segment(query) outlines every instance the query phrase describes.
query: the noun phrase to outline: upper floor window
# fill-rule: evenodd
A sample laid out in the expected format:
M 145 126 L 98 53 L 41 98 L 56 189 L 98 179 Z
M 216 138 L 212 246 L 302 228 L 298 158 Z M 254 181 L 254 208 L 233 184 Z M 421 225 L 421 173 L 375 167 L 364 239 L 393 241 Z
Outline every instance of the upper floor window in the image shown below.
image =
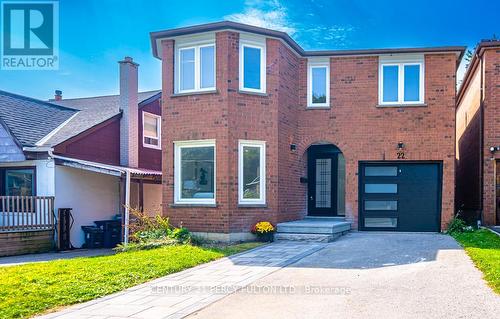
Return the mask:
M 160 143 L 161 131 L 161 118 L 159 115 L 143 112 L 143 146 L 151 148 L 160 149 L 161 147 Z
M 380 57 L 379 76 L 379 104 L 384 105 L 389 105 L 420 104 L 424 103 L 424 60 L 422 55 L 417 57 L 387 58 Z
M 330 71 L 329 62 L 323 62 L 319 63 L 308 63 L 308 89 L 307 93 L 308 101 L 308 107 L 328 107 L 330 103 L 329 104 Z
M 215 59 L 215 44 L 207 44 L 192 46 L 187 46 L 178 48 L 178 69 L 177 73 L 178 79 L 176 89 L 177 93 L 184 93 L 200 91 L 215 90 Z
M 242 40 L 240 43 L 239 66 L 239 89 L 242 91 L 246 91 L 260 93 L 266 93 L 266 76 L 265 72 L 266 66 L 266 52 L 265 43 L 254 42 L 250 42 Z

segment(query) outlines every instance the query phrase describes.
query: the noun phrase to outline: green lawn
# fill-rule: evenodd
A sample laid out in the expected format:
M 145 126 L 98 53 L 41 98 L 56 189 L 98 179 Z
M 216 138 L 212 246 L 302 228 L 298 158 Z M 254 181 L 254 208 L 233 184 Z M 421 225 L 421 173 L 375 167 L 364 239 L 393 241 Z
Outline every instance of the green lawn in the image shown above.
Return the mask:
M 454 234 L 453 236 L 464 248 L 475 264 L 484 274 L 484 278 L 496 293 L 500 294 L 500 237 L 485 229 L 481 229 L 474 232 Z
M 12 318 L 27 317 L 54 308 L 86 301 L 110 294 L 147 281 L 232 254 L 256 247 L 260 243 L 247 243 L 216 248 L 212 247 L 206 248 L 187 245 L 172 246 L 148 250 L 128 252 L 107 256 L 79 258 L 21 265 L 6 267 L 0 267 L 0 318 Z

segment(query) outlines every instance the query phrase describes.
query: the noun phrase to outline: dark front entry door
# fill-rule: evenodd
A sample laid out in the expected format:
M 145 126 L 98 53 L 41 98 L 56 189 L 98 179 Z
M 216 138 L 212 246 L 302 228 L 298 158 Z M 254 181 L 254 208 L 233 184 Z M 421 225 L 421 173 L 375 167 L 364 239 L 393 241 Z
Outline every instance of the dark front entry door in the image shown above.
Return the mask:
M 308 215 L 313 216 L 333 216 L 337 215 L 337 177 L 338 157 L 339 151 L 334 145 L 319 145 L 317 146 L 311 146 L 308 151 Z

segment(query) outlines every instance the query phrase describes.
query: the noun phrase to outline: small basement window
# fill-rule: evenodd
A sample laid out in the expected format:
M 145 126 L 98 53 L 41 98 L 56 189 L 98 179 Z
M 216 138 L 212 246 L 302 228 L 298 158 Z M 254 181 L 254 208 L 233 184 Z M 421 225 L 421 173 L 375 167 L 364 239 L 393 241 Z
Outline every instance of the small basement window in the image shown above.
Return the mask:
M 155 114 L 143 112 L 143 146 L 150 148 L 161 149 L 161 141 L 160 143 L 161 135 L 161 117 Z

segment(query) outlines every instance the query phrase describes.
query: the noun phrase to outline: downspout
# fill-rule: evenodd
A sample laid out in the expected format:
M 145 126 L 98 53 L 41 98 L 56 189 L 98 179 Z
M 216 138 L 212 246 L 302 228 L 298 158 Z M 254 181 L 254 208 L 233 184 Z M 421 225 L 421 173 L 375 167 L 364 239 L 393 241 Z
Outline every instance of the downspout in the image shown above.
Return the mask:
M 124 210 L 125 208 L 124 225 L 125 223 L 124 232 L 124 245 L 128 244 L 129 236 L 129 217 L 130 197 L 130 188 L 131 176 L 130 171 L 127 170 L 125 175 L 126 175 L 125 197 L 125 205 Z
M 53 154 L 53 149 L 48 149 L 47 151 L 50 157 L 56 159 L 71 161 L 79 163 L 86 164 L 105 169 L 117 171 L 125 175 L 126 179 L 125 188 L 125 192 L 124 223 L 124 244 L 127 245 L 129 238 L 129 220 L 130 192 L 131 174 L 128 170 L 110 166 L 103 164 L 92 162 L 91 163 L 86 161 L 57 155 Z
M 480 190 L 480 218 L 478 222 L 479 227 L 483 222 L 484 213 L 483 212 L 484 202 L 483 204 L 484 188 L 484 130 L 484 94 L 483 83 L 484 83 L 483 74 L 484 70 L 483 61 L 479 52 L 476 52 L 476 56 L 479 60 L 480 66 L 480 129 L 479 127 L 480 141 L 479 139 L 480 146 L 479 159 L 480 163 L 479 167 L 480 171 L 479 173 L 480 179 L 479 192 Z

